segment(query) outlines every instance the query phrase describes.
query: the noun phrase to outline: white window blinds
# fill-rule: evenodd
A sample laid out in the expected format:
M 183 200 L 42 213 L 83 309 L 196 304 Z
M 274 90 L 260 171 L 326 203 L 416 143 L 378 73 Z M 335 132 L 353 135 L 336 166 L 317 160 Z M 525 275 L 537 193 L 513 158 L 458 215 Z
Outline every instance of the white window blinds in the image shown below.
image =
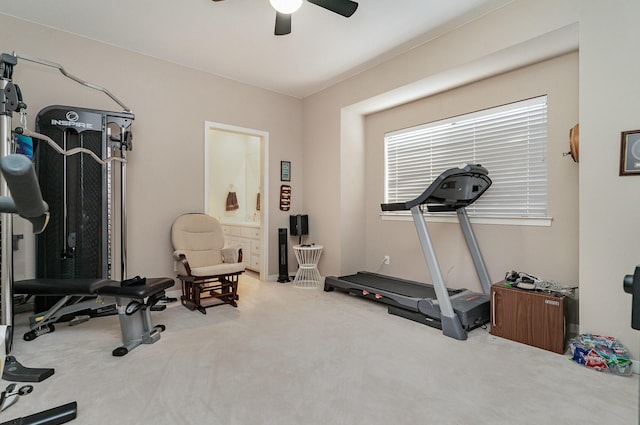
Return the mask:
M 547 96 L 543 96 L 393 132 L 385 134 L 385 202 L 401 202 L 413 199 L 423 192 L 436 177 L 445 170 L 466 163 L 480 164 L 488 170 L 494 184 L 481 198 L 467 209 L 470 215 L 489 217 L 545 217 L 547 213 L 547 177 L 546 156 L 547 134 Z

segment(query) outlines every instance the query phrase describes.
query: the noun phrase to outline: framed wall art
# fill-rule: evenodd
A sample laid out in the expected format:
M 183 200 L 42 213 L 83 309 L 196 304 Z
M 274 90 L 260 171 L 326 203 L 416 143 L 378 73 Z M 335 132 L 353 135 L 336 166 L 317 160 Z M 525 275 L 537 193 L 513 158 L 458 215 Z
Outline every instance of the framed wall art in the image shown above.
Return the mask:
M 291 162 L 289 161 L 281 161 L 281 181 L 287 181 L 287 182 L 291 180 Z
M 623 131 L 621 134 L 621 145 L 620 168 L 619 176 L 630 175 L 640 175 L 640 130 L 634 130 L 632 131 Z

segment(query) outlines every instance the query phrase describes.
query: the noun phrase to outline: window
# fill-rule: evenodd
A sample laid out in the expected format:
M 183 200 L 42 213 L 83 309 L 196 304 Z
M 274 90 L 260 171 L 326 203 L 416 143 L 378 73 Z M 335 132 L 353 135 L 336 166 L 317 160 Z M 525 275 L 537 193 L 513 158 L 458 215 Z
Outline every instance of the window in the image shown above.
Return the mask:
M 488 171 L 494 185 L 478 200 L 466 209 L 471 217 L 530 218 L 547 216 L 547 175 L 546 156 L 547 134 L 547 96 L 543 96 L 385 134 L 385 202 L 401 202 L 413 199 L 423 192 L 434 179 L 445 170 L 466 163 L 482 164 Z

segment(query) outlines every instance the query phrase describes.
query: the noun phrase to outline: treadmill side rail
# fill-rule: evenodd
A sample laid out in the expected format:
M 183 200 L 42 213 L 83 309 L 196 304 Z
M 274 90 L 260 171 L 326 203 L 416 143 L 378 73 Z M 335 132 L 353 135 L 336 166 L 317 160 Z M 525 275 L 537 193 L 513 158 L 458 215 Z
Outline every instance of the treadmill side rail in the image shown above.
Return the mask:
M 463 328 L 461 324 L 457 315 L 452 318 L 444 316 L 441 318 L 442 328 L 443 334 L 458 340 L 467 340 L 467 333 Z
M 444 335 L 460 340 L 466 340 L 467 336 L 458 317 L 454 311 L 449 296 L 437 259 L 433 245 L 429 236 L 425 220 L 418 204 L 411 208 L 411 211 L 418 235 L 423 254 L 432 278 L 441 313 L 442 330 Z
M 478 276 L 483 290 L 484 294 L 489 295 L 491 291 L 491 283 L 487 268 L 482 255 L 465 208 L 459 208 L 456 212 L 458 217 L 459 223 L 461 227 Z

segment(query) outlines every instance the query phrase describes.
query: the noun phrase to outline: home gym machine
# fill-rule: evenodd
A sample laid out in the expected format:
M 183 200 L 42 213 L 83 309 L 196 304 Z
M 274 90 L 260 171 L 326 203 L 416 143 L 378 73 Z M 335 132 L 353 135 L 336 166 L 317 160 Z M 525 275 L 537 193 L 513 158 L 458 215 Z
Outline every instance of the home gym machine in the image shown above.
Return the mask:
M 360 272 L 354 275 L 338 277 L 326 277 L 324 290 L 328 292 L 336 289 L 387 304 L 389 313 L 406 318 L 441 329 L 444 335 L 460 340 L 467 340 L 467 331 L 489 322 L 489 307 L 490 279 L 465 208 L 477 200 L 493 184 L 486 169 L 481 165 L 465 165 L 447 170 L 437 177 L 421 195 L 410 201 L 398 203 L 381 204 L 382 211 L 411 211 L 424 257 L 433 280 L 433 285 L 420 283 L 367 272 Z M 456 212 L 463 233 L 484 293 L 480 294 L 466 290 L 448 290 L 445 284 L 423 214 L 425 204 L 428 212 Z
M 7 143 L 15 137 L 27 138 L 33 146 L 33 140 L 41 140 L 35 150 L 40 170 L 39 177 L 44 196 L 52 209 L 53 217 L 47 231 L 36 236 L 37 250 L 36 278 L 112 278 L 111 236 L 116 228 L 111 218 L 113 192 L 118 192 L 110 181 L 118 170 L 121 177 L 120 207 L 120 278 L 126 278 L 126 215 L 124 190 L 126 183 L 126 152 L 131 149 L 130 128 L 133 116 L 129 108 L 107 90 L 94 84 L 86 82 L 70 74 L 60 64 L 22 54 L 2 54 L 3 79 L 14 89 L 14 100 L 8 118 Z M 13 71 L 19 59 L 57 69 L 66 77 L 82 85 L 104 93 L 125 110 L 112 115 L 119 115 L 118 127 L 113 125 L 106 114 L 98 116 L 80 108 L 78 112 L 69 110 L 60 115 L 59 109 L 45 108 L 35 121 L 40 130 L 55 137 L 59 136 L 60 142 L 56 142 L 46 135 L 30 131 L 26 124 L 26 105 L 22 100 L 22 95 L 18 86 L 12 83 Z M 116 312 L 115 304 L 86 305 L 89 309 L 82 309 L 81 297 L 75 297 L 68 302 L 75 305 L 74 312 L 101 311 Z M 35 298 L 34 309 L 39 312 L 50 309 L 58 300 L 35 293 L 24 295 Z M 53 330 L 53 325 L 41 324 L 24 337 L 28 340 Z M 18 112 L 20 116 L 20 126 L 11 134 L 11 112 Z M 12 286 L 7 272 L 2 279 L 2 289 Z M 3 296 L 3 314 L 8 310 L 10 301 Z M 2 265 L 6 266 L 9 253 L 2 251 Z M 11 238 L 5 238 L 3 233 L 2 242 L 10 243 Z M 6 229 L 12 229 L 12 223 L 6 222 Z M 109 143 L 101 133 L 109 134 Z M 115 161 L 120 167 L 111 167 Z M 84 321 L 89 316 L 81 316 Z M 6 152 L 13 150 L 11 145 Z
M 123 345 L 113 350 L 113 355 L 122 356 L 138 345 L 156 342 L 160 337 L 159 333 L 164 330 L 164 326 L 152 326 L 149 312 L 159 300 L 164 298 L 164 290 L 175 283 L 169 278 L 140 278 L 126 279 L 126 211 L 125 207 L 126 169 L 126 153 L 131 147 L 130 125 L 133 115 L 127 107 L 104 88 L 81 80 L 69 74 L 58 64 L 16 53 L 0 55 L 3 89 L 0 93 L 4 97 L 1 106 L 5 109 L 0 116 L 0 136 L 2 140 L 1 158 L 12 154 L 11 120 L 13 112 L 20 111 L 22 127 L 17 127 L 13 133 L 39 139 L 44 147 L 50 148 L 67 157 L 77 154 L 87 155 L 103 167 L 114 162 L 120 163 L 120 172 L 116 176 L 120 181 L 120 198 L 116 207 L 120 207 L 120 256 L 120 282 L 102 274 L 111 269 L 99 260 L 93 271 L 86 272 L 79 266 L 70 267 L 71 262 L 57 270 L 60 275 L 13 282 L 11 263 L 12 259 L 12 223 L 10 214 L 3 212 L 1 225 L 2 261 L 1 291 L 2 303 L 2 324 L 11 330 L 13 293 L 46 296 L 56 295 L 64 297 L 49 310 L 39 315 L 30 323 L 33 337 L 53 330 L 53 319 L 64 312 L 71 313 L 80 309 L 82 303 L 68 302 L 70 297 L 103 297 L 116 306 L 122 331 Z M 96 152 L 82 145 L 61 146 L 46 135 L 30 131 L 26 127 L 25 106 L 20 90 L 12 81 L 12 73 L 19 59 L 55 68 L 65 76 L 85 86 L 105 93 L 125 110 L 121 113 L 98 114 L 101 121 L 92 124 L 89 116 L 87 121 L 80 121 L 82 115 L 76 111 L 67 111 L 63 125 L 88 128 L 90 124 L 102 129 L 107 127 L 108 143 L 104 149 Z M 65 232 L 67 254 L 77 254 L 73 249 L 79 239 Z M 5 368 L 3 378 L 9 380 L 19 380 L 17 368 Z M 64 160 L 65 165 L 81 168 L 88 166 L 83 159 L 72 165 Z M 7 183 L 1 183 L 2 195 L 8 196 Z M 52 124 L 61 117 L 53 115 L 48 118 Z M 78 273 L 92 274 L 87 278 L 78 278 Z M 95 227 L 114 225 L 104 221 Z M 57 208 L 56 214 L 64 213 L 64 208 Z M 89 210 L 81 215 L 95 214 Z M 10 351 L 11 342 L 7 346 L 7 355 Z M 77 197 L 68 201 L 78 203 Z M 43 118 L 50 111 L 43 110 Z M 105 172 L 106 179 L 110 178 L 110 174 Z M 81 112 L 91 111 L 78 108 Z
M 35 163 L 43 198 L 47 200 L 51 214 L 51 219 L 46 231 L 36 236 L 36 278 L 52 279 L 112 278 L 126 275 L 125 228 L 126 224 L 124 191 L 126 163 L 126 152 L 132 149 L 131 127 L 134 116 L 129 112 L 114 112 L 55 105 L 41 109 L 36 118 L 36 129 L 38 133 L 50 137 L 49 143 L 39 143 L 35 149 Z M 94 295 L 89 298 L 77 297 L 66 302 L 80 307 L 65 315 L 57 315 L 57 320 L 77 324 L 94 317 L 116 313 L 115 304 L 98 300 L 99 304 L 91 303 L 95 299 Z M 34 311 L 38 313 L 51 309 L 62 297 L 41 295 L 35 296 Z M 38 327 L 25 334 L 25 339 L 30 340 L 53 329 L 53 323 L 46 326 L 42 323 Z M 84 155 L 68 155 L 63 153 L 83 148 Z
M 83 279 L 108 279 L 126 276 L 126 155 L 132 148 L 131 126 L 135 116 L 122 102 L 116 101 L 125 111 L 115 112 L 56 105 L 43 108 L 35 118 L 36 132 L 31 132 L 26 126 L 26 106 L 19 109 L 22 126 L 15 132 L 40 142 L 33 147 L 36 170 L 42 195 L 48 204 L 51 218 L 46 230 L 36 236 L 36 279 L 76 279 L 76 283 L 69 282 L 61 288 L 74 288 L 74 294 L 58 294 L 60 285 L 47 289 L 21 282 L 14 286 L 14 292 L 34 299 L 34 315 L 30 317 L 30 330 L 22 337 L 28 341 L 55 330 L 54 322 L 62 321 L 74 325 L 87 321 L 90 317 L 117 314 L 116 304 L 100 297 L 91 289 L 79 290 L 76 284 Z M 29 57 L 32 62 L 60 68 L 57 64 Z M 77 78 L 72 78 L 79 83 L 88 84 Z

